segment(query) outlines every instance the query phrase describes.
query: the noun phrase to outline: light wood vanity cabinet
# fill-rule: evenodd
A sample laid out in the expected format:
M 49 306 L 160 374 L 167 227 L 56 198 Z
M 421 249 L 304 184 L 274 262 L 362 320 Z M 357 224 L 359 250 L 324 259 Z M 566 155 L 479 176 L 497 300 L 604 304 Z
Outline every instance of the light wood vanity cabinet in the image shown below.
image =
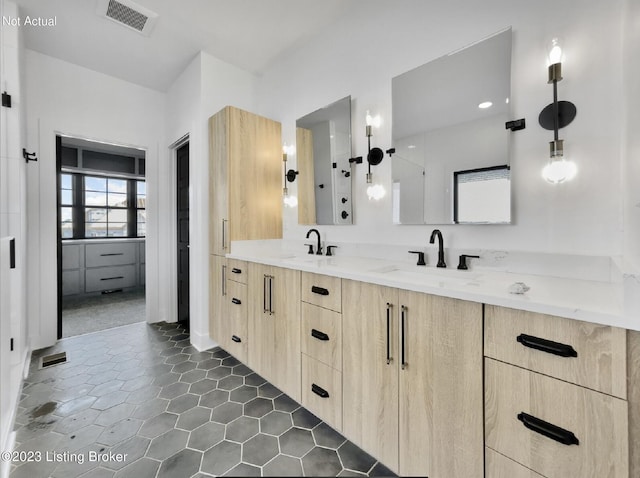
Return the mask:
M 482 305 L 474 303 L 347 280 L 343 280 L 343 433 L 402 476 L 417 475 L 436 478 L 454 476 L 483 477 L 482 320 Z
M 210 161 L 210 254 L 223 255 L 230 252 L 229 245 L 234 240 L 282 238 L 282 148 L 280 123 L 228 105 L 209 119 Z
M 249 299 L 248 316 L 248 332 L 250 344 L 248 351 L 248 366 L 297 401 L 300 401 L 301 382 L 300 343 L 300 271 L 252 263 L 248 268 L 248 295 Z
M 224 292 L 227 278 L 235 282 L 247 284 L 246 271 L 235 272 L 237 265 L 231 258 L 227 268 L 225 254 L 230 252 L 231 240 L 270 239 L 282 237 L 282 197 L 281 172 L 282 164 L 281 125 L 277 122 L 228 105 L 209 119 L 209 156 L 210 252 L 211 256 L 209 333 L 212 338 L 231 353 L 246 354 L 246 342 L 232 342 L 229 333 L 239 328 L 232 328 L 226 313 L 229 309 Z M 230 308 L 237 313 L 237 307 Z
M 485 306 L 485 433 L 487 478 L 502 477 L 504 467 L 514 467 L 512 460 L 532 471 L 532 475 L 553 478 L 572 476 L 588 478 L 601 476 L 627 478 L 634 475 L 629 468 L 629 414 L 632 407 L 627 401 L 627 330 L 499 307 Z

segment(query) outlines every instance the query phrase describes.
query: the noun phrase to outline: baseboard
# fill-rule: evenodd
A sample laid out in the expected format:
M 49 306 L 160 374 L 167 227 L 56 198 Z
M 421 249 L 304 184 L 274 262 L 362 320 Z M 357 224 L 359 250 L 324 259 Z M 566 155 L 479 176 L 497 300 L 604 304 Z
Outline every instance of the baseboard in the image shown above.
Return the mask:
M 197 332 L 191 329 L 190 333 L 190 337 L 191 345 L 199 351 L 203 351 L 211 349 L 220 345 L 214 341 L 209 337 L 208 332 L 206 335 Z

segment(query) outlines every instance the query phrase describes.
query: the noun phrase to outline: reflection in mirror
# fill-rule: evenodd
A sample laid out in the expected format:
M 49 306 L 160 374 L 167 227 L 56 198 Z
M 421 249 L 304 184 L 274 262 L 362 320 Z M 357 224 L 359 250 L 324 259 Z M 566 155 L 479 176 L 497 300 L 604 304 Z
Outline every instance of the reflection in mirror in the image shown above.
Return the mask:
M 298 222 L 305 225 L 352 224 L 351 168 L 349 161 L 351 157 L 351 98 L 349 96 L 298 119 L 296 123 L 296 146 L 298 177 Z
M 392 79 L 393 123 L 393 145 L 396 150 L 392 160 L 393 200 L 393 223 L 400 224 L 503 224 L 511 222 L 510 164 L 508 152 L 508 132 L 505 128 L 505 122 L 510 120 L 511 46 L 511 28 L 424 65 Z

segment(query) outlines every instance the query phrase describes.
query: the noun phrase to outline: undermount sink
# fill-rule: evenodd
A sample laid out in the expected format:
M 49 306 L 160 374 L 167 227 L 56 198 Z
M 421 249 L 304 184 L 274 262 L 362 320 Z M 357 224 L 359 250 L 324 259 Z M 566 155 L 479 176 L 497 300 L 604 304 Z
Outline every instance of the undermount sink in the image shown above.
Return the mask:
M 390 278 L 412 281 L 425 282 L 434 282 L 440 285 L 452 284 L 465 285 L 471 285 L 477 282 L 481 275 L 477 273 L 460 270 L 418 266 L 414 268 L 408 268 L 404 266 L 391 265 L 369 270 L 369 272 L 382 274 Z

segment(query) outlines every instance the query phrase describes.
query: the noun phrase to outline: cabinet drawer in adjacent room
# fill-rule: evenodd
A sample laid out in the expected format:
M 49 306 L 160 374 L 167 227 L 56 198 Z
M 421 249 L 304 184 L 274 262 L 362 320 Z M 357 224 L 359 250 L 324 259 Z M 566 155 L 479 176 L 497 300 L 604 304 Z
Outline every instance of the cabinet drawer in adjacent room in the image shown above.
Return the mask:
M 67 271 L 63 270 L 62 273 L 62 292 L 64 296 L 68 295 L 79 294 L 84 292 L 84 288 L 82 287 L 81 276 L 81 270 L 71 270 Z
M 342 314 L 303 302 L 301 304 L 302 325 L 301 332 L 301 351 L 309 356 L 322 362 L 338 370 L 342 370 Z
M 131 287 L 136 285 L 136 274 L 135 265 L 128 265 L 124 266 L 106 267 L 88 269 L 85 272 L 85 292 L 93 292 Z
M 548 478 L 585 477 L 628 477 L 628 433 L 627 402 L 617 398 L 514 366 L 490 359 L 485 359 L 485 445 Z
M 618 328 L 525 311 L 487 305 L 485 309 L 485 355 L 515 365 L 622 398 L 626 398 L 626 330 Z
M 227 278 L 232 281 L 238 282 L 243 284 L 247 284 L 248 272 L 247 267 L 247 263 L 248 262 L 234 259 L 228 259 Z
M 112 243 L 86 244 L 85 249 L 86 268 L 105 266 L 112 266 L 126 264 L 132 264 L 136 262 L 136 252 L 137 242 L 116 242 Z
M 84 246 L 81 244 L 66 244 L 62 246 L 62 269 L 65 270 L 73 269 L 77 269 L 81 268 L 81 257 L 80 255 L 82 251 Z
M 323 363 L 310 357 L 303 353 L 301 354 L 302 378 L 302 405 L 334 428 L 339 431 L 342 429 L 342 373 Z
M 301 293 L 302 301 L 339 312 L 341 312 L 341 278 L 323 275 L 305 272 L 303 272 L 301 282 Z

